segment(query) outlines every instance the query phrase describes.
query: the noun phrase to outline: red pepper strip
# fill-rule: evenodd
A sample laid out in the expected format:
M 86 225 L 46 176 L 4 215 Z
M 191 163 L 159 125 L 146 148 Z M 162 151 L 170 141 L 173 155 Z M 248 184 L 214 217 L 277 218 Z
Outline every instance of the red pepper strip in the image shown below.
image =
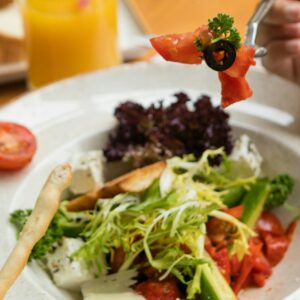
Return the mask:
M 249 249 L 250 255 L 245 256 L 242 262 L 240 267 L 239 274 L 235 283 L 233 286 L 233 290 L 234 290 L 236 294 L 245 286 L 252 273 L 262 273 L 267 279 L 271 274 L 271 268 L 267 260 L 263 257 L 262 252 L 263 242 L 258 238 L 251 238 L 249 241 Z
M 237 277 L 239 273 L 241 265 L 241 263 L 238 259 L 236 255 L 234 255 L 233 257 L 232 255 L 231 262 L 231 275 L 235 277 Z
M 262 252 L 263 248 L 263 242 L 258 238 L 251 238 L 249 241 L 249 250 L 254 259 L 253 264 L 253 271 L 256 272 L 262 273 L 268 276 L 270 276 L 272 272 L 271 266 L 270 264 Z
M 224 208 L 223 211 L 228 214 L 229 214 L 234 217 L 238 219 L 240 219 L 242 217 L 244 210 L 244 204 L 243 206 L 242 204 L 231 208 Z
M 211 257 L 215 257 L 214 256 L 216 253 L 216 248 L 213 246 L 211 241 L 209 237 L 207 235 L 205 238 L 205 249 Z
M 281 223 L 277 217 L 273 214 L 269 212 L 263 212 L 261 216 L 256 225 L 256 230 L 259 234 L 270 233 L 270 234 L 280 236 L 285 234 L 284 229 Z
M 231 267 L 229 256 L 229 254 L 227 248 L 223 248 L 223 249 L 219 251 L 212 257 L 213 259 L 217 264 L 221 272 L 228 283 L 230 283 Z
M 248 255 L 243 259 L 242 264 L 240 269 L 240 273 L 233 287 L 233 291 L 237 294 L 245 285 L 253 268 L 254 262 L 253 256 Z

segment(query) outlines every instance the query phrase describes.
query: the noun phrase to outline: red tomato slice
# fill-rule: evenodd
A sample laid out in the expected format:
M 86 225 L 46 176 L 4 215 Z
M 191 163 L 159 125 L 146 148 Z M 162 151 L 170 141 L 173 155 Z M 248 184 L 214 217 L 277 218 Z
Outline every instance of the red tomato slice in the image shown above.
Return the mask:
M 0 170 L 15 170 L 20 169 L 27 165 L 31 161 L 33 156 L 36 151 L 36 140 L 33 134 L 26 128 L 20 125 L 14 123 L 4 122 L 0 122 Z
M 219 72 L 219 78 L 221 82 L 222 92 L 221 90 L 222 98 L 222 107 L 224 108 L 234 103 L 239 101 L 244 100 L 252 96 L 253 93 L 248 83 L 244 77 L 238 78 L 234 78 L 230 76 L 223 72 Z
M 267 233 L 271 233 L 273 235 L 278 235 L 280 236 L 285 234 L 284 229 L 281 223 L 277 217 L 273 214 L 269 212 L 263 212 L 261 216 L 256 225 L 256 231 L 261 234 Z
M 254 59 L 255 50 L 254 48 L 250 46 L 242 45 L 238 50 L 236 54 L 236 58 L 234 64 L 228 69 L 223 72 L 232 77 L 237 78 L 245 77 L 245 76 L 249 69 L 251 65 L 255 65 L 256 63 Z

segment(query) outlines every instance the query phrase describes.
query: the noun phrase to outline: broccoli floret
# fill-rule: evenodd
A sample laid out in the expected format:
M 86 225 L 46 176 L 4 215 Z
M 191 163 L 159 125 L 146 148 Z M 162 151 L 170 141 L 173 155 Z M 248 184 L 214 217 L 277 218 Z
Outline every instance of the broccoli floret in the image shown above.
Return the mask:
M 271 191 L 269 195 L 265 204 L 265 209 L 270 210 L 280 206 L 284 204 L 288 197 L 291 193 L 293 191 L 294 183 L 293 179 L 288 175 L 286 174 L 282 174 L 277 176 L 270 182 L 271 187 Z
M 53 246 L 63 235 L 63 229 L 59 225 L 59 216 L 55 215 L 48 229 L 42 239 L 37 242 L 32 251 L 29 258 L 30 261 L 34 259 L 40 259 L 44 257 L 51 250 Z M 33 210 L 27 209 L 29 210 L 17 210 L 13 212 L 10 216 L 10 222 L 16 227 L 17 233 L 17 238 L 18 238 L 24 226 L 32 211 Z

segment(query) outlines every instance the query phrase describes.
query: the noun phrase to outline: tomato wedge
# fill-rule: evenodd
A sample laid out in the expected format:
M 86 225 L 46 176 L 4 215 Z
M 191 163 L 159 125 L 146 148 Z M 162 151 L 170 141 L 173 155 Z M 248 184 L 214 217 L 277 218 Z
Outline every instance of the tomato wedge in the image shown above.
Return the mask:
M 198 50 L 194 42 L 196 37 L 193 31 L 188 33 L 180 34 L 173 34 L 150 39 L 152 45 L 155 49 L 165 60 L 175 62 L 189 64 L 201 64 L 202 62 L 201 54 Z
M 222 107 L 226 107 L 234 103 L 239 101 L 244 100 L 252 96 L 253 93 L 248 83 L 244 77 L 236 78 L 230 76 L 223 72 L 219 72 L 219 78 L 221 82 L 222 105 Z
M 200 38 L 202 43 L 209 44 L 212 37 L 209 32 L 208 26 L 202 26 L 197 29 L 193 32 L 189 32 L 180 34 L 170 34 L 152 38 L 150 41 L 153 47 L 165 60 L 175 62 L 187 64 L 202 64 L 202 59 L 203 53 L 198 50 L 195 43 L 196 39 Z
M 236 59 L 232 66 L 228 69 L 222 72 L 234 78 L 238 78 L 245 77 L 251 65 L 255 65 L 256 64 L 254 58 L 255 53 L 255 49 L 254 48 L 249 46 L 244 45 L 240 47 L 236 54 Z
M 0 122 L 0 170 L 17 170 L 22 168 L 26 166 L 31 160 L 36 151 L 36 140 L 33 134 L 25 127 L 15 123 L 5 122 Z

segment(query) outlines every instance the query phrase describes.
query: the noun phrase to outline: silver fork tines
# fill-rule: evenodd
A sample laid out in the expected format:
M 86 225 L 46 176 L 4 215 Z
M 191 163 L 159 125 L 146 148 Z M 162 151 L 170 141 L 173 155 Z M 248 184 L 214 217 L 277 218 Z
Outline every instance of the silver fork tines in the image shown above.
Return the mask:
M 255 57 L 262 57 L 267 54 L 267 49 L 264 47 L 258 46 L 256 43 L 256 38 L 259 24 L 270 9 L 274 3 L 274 0 L 261 0 L 256 9 L 253 15 L 250 19 L 247 25 L 245 44 L 253 47 L 256 49 L 255 53 Z

